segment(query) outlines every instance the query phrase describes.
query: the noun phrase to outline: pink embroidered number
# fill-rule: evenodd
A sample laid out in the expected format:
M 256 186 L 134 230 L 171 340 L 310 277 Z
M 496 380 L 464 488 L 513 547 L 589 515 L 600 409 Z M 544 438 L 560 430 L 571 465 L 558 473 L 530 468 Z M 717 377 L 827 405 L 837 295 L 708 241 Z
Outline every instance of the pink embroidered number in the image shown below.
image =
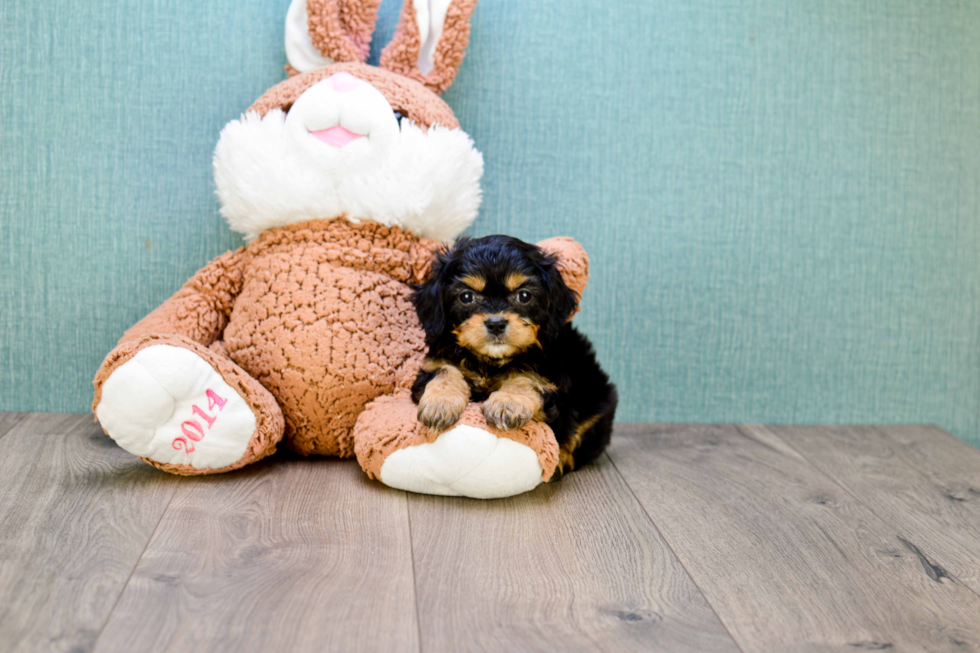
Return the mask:
M 176 437 L 173 442 L 172 445 L 174 449 L 179 450 L 184 449 L 188 453 L 195 451 L 195 447 L 190 443 L 183 437 Z
M 219 411 L 223 409 L 223 408 L 227 402 L 227 400 L 220 397 L 212 390 L 208 389 L 206 392 L 209 402 L 209 409 L 214 410 L 215 406 L 218 406 Z
M 193 413 L 203 418 L 207 422 L 209 430 L 213 425 L 217 417 L 209 415 L 196 405 L 193 406 Z M 193 424 L 198 425 L 194 421 Z M 200 430 L 199 426 L 196 427 Z M 189 422 L 185 422 L 186 425 Z M 203 431 L 202 436 L 203 438 Z
M 195 441 L 199 441 L 203 439 L 204 435 L 203 429 L 198 422 L 191 420 L 182 423 L 181 428 L 184 435 Z M 198 407 L 194 406 L 195 410 Z
M 185 437 L 179 436 L 173 440 L 172 445 L 175 450 L 183 450 L 187 453 L 195 452 L 195 447 L 188 439 L 195 442 L 202 440 L 205 436 L 205 430 L 197 420 L 191 419 L 181 423 L 181 431 Z M 222 411 L 228 401 L 209 388 L 206 392 L 209 410 L 214 411 L 216 407 L 218 412 Z M 196 405 L 192 405 L 192 415 L 198 416 L 204 420 L 208 430 L 212 428 L 219 416 L 211 415 Z

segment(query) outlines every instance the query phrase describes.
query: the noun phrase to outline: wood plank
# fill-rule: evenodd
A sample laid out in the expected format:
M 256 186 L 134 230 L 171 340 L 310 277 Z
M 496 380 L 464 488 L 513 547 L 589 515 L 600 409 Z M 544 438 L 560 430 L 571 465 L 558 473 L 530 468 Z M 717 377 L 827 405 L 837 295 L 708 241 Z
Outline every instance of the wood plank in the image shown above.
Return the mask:
M 174 492 L 174 478 L 155 470 L 116 446 L 94 422 L 91 415 L 32 414 L 19 422 L 0 441 L 0 651 L 89 651 Z
M 896 529 L 906 541 L 915 542 L 924 554 L 980 595 L 980 451 L 935 427 L 921 426 L 780 426 L 766 428 L 786 442 Z
M 787 444 L 765 431 L 740 431 L 733 426 L 618 425 L 610 455 L 635 494 L 658 525 L 665 538 L 744 651 L 823 651 L 888 650 L 980 651 L 980 598 L 956 579 L 941 572 L 908 546 L 919 546 L 915 539 L 903 544 L 902 535 L 814 467 Z
M 598 464 L 573 473 L 559 483 L 543 486 L 531 493 L 509 499 L 483 502 L 464 499 L 409 495 L 421 642 L 426 653 L 472 651 L 738 651 L 731 639 L 609 461 L 603 458 Z
M 21 412 L 0 412 L 0 439 L 17 424 L 29 415 L 29 413 Z
M 185 478 L 96 646 L 95 651 L 231 651 L 418 651 L 418 642 L 406 495 L 369 482 L 354 461 L 280 457 L 225 476 Z

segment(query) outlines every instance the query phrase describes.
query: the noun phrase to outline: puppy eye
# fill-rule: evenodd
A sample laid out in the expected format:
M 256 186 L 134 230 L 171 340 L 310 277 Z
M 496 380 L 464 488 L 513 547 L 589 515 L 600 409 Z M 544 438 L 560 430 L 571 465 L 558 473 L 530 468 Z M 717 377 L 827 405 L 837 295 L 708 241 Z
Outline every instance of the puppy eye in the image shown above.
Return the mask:
M 406 117 L 404 114 L 398 111 L 394 111 L 394 115 L 400 126 L 401 126 L 402 122 Z
M 531 300 L 532 296 L 531 292 L 524 290 L 520 290 L 517 295 L 517 301 L 522 304 L 526 304 Z
M 462 304 L 472 304 L 475 299 L 475 294 L 471 291 L 465 291 L 459 295 L 459 299 Z

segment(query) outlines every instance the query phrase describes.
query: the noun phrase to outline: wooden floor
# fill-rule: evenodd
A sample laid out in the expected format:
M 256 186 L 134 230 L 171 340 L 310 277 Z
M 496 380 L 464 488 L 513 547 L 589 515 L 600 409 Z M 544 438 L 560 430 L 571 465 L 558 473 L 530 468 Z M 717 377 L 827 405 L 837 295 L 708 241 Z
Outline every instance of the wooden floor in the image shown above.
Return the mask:
M 618 425 L 610 453 L 597 464 L 521 497 L 490 502 L 411 495 L 368 481 L 353 461 L 305 460 L 283 454 L 242 472 L 207 478 L 178 478 L 156 471 L 116 447 L 88 415 L 0 413 L 0 651 L 229 651 L 235 653 L 305 651 L 980 651 L 980 451 L 932 427 L 767 427 L 752 425 Z

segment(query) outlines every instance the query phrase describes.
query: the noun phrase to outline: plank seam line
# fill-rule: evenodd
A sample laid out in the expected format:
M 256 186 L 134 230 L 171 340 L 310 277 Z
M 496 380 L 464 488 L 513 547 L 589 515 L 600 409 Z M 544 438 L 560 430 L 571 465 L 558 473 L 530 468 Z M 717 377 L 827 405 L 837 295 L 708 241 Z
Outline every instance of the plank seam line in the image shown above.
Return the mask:
M 781 442 L 798 454 L 810 466 L 831 483 L 838 486 L 848 495 L 893 531 L 898 539 L 902 540 L 901 534 L 902 530 L 890 521 L 878 513 L 874 506 L 864 501 L 842 480 L 838 480 L 825 471 L 802 452 L 791 444 L 787 439 L 779 435 L 766 425 L 759 425 L 774 437 L 778 438 Z M 960 586 L 979 596 L 980 594 L 966 584 L 957 576 L 950 573 L 948 569 L 943 569 L 949 578 Z M 744 438 L 753 439 L 750 435 L 741 429 L 739 424 L 733 425 Z M 917 467 L 909 465 L 913 471 L 924 478 L 928 479 Z M 878 429 L 872 426 L 876 431 Z
M 166 506 L 148 538 L 142 550 L 120 590 L 96 637 L 93 641 L 90 651 L 96 650 L 99 641 L 108 623 L 136 570 L 165 516 L 168 512 L 174 498 L 180 489 L 181 485 L 175 485 L 174 490 Z
M 417 581 L 414 549 L 415 551 L 412 527 L 410 507 L 410 497 L 408 492 L 402 491 L 405 498 L 406 512 L 408 524 L 409 536 L 409 543 L 412 565 L 413 595 L 415 607 L 418 649 L 421 653 L 423 649 L 419 611 L 419 595 L 417 585 Z
M 615 462 L 607 451 L 603 454 L 613 467 L 629 491 L 634 500 L 639 506 L 653 526 L 663 541 L 680 565 L 716 618 L 730 638 L 733 643 L 739 651 L 745 652 L 728 627 L 721 618 L 719 613 L 700 587 L 681 558 L 675 550 L 641 501 L 638 498 L 627 480 L 617 467 Z

